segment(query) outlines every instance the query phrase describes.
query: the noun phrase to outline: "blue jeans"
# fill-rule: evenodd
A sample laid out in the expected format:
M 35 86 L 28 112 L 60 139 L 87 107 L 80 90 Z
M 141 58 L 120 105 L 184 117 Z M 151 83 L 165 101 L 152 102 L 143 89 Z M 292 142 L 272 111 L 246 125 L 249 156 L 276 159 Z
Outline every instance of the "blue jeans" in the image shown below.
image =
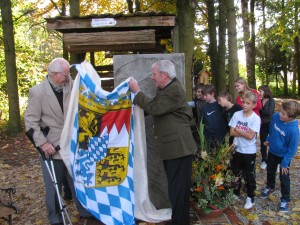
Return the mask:
M 270 152 L 269 151 L 267 162 L 267 186 L 272 189 L 276 188 L 275 187 L 276 177 L 276 172 L 278 164 L 280 164 L 282 161 L 283 157 L 280 157 L 275 155 Z M 290 178 L 289 167 L 288 170 L 288 174 L 282 174 L 282 172 L 280 169 L 280 174 L 279 176 L 281 184 L 281 195 L 282 195 L 281 199 L 283 199 L 287 201 L 288 203 L 290 200 Z

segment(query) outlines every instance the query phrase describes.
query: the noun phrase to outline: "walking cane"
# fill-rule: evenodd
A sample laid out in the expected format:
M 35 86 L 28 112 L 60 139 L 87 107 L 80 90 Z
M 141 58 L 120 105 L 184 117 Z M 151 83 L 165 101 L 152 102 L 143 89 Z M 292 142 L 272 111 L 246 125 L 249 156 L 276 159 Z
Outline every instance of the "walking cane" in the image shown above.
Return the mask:
M 50 155 L 47 163 L 47 158 L 46 158 L 44 153 L 40 147 L 35 145 L 35 143 L 33 139 L 33 135 L 34 131 L 33 128 L 30 128 L 26 133 L 26 135 L 38 151 L 40 154 L 44 162 L 48 172 L 54 185 L 57 196 L 61 214 L 63 222 L 64 225 L 67 225 L 65 218 L 65 214 L 68 220 L 69 224 L 69 225 L 73 225 L 72 224 L 69 214 L 62 198 L 59 191 L 56 177 L 55 172 L 52 156 Z M 47 135 L 49 131 L 49 127 L 44 128 L 46 129 L 42 129 L 42 131 L 45 137 Z M 60 146 L 56 146 L 55 149 L 56 151 L 60 150 Z

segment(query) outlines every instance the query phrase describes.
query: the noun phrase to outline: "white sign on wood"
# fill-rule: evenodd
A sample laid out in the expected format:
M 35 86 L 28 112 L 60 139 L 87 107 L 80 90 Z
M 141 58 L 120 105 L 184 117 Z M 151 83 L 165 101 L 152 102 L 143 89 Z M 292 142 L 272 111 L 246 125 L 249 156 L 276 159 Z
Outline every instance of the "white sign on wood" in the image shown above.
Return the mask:
M 111 18 L 95 18 L 97 19 L 92 19 L 91 26 L 94 27 L 101 27 L 114 26 L 118 23 L 117 22 L 115 19 Z

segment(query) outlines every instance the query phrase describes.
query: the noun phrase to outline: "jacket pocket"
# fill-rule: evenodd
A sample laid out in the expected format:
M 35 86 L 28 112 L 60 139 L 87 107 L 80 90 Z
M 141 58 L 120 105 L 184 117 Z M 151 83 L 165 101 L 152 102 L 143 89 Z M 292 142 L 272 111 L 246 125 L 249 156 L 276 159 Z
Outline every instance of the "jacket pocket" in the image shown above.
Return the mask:
M 172 142 L 177 140 L 178 138 L 178 133 L 174 132 L 176 133 L 173 133 L 162 135 L 162 139 L 161 142 L 164 143 Z

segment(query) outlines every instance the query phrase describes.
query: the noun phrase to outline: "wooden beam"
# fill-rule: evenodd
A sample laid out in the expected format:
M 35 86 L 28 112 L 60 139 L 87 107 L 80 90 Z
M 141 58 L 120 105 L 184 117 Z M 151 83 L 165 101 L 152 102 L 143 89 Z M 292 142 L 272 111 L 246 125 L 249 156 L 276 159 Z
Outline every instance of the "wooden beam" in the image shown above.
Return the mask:
M 137 44 L 129 44 L 113 45 L 109 46 L 109 45 L 71 45 L 68 47 L 68 51 L 71 53 L 78 53 L 91 52 L 108 51 L 112 51 L 116 52 L 121 51 L 141 51 L 146 50 L 153 49 L 157 46 L 156 45 L 155 43 L 147 44 L 135 43 Z
M 103 65 L 101 66 L 94 66 L 95 70 L 99 72 L 100 71 L 113 71 L 113 65 Z
M 138 43 L 143 44 L 151 44 L 156 43 L 155 36 L 155 30 L 142 30 L 138 31 L 126 31 L 106 32 L 84 33 L 69 33 L 65 34 L 63 38 L 66 45 L 74 46 L 79 45 L 88 45 L 86 46 L 95 45 L 113 45 L 130 44 L 134 44 Z
M 107 80 L 101 80 L 101 86 L 104 90 L 108 91 L 112 91 L 114 88 L 114 79 L 111 79 Z
M 114 78 L 114 73 L 112 72 L 100 72 L 102 73 L 98 73 L 100 77 L 101 78 Z
M 122 55 L 143 53 L 144 54 L 158 53 L 162 53 L 166 52 L 166 45 L 161 45 L 157 43 L 156 44 L 155 48 L 148 48 L 146 49 L 143 45 L 143 48 L 142 49 L 127 51 L 109 51 L 105 52 L 105 58 L 113 58 L 114 55 Z
M 47 28 L 56 30 L 64 33 L 73 30 L 72 32 L 77 29 L 96 29 L 115 28 L 127 28 L 134 27 L 132 28 L 149 27 L 175 27 L 175 16 L 127 16 L 111 18 L 100 18 L 95 16 L 91 18 L 73 18 L 69 17 L 61 18 L 46 18 L 47 24 Z M 105 23 L 105 20 L 108 21 L 108 19 L 111 19 L 112 23 Z M 101 20 L 103 21 L 101 24 Z

